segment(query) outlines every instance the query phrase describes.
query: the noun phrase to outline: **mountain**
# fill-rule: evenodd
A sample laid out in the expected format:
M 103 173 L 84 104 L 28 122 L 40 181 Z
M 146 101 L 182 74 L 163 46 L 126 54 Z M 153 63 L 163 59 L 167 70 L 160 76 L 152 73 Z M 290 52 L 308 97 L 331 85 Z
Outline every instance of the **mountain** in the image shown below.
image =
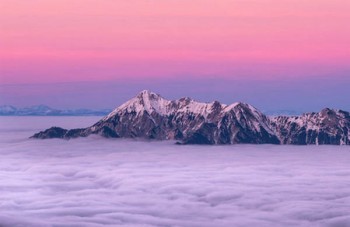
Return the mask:
M 268 116 L 297 116 L 303 114 L 301 111 L 287 110 L 277 110 L 273 111 L 263 111 L 264 114 Z
M 318 144 L 349 145 L 350 143 L 350 135 L 349 131 L 350 127 L 350 117 L 349 113 L 341 110 L 334 110 L 327 108 L 318 113 L 307 113 L 300 116 L 291 117 L 281 116 L 272 118 L 272 126 L 275 130 L 277 136 L 279 137 L 282 144 L 301 144 L 299 145 L 313 144 L 320 145 Z
M 0 115 L 14 115 L 16 112 L 17 110 L 18 109 L 10 105 L 3 105 L 5 106 L 0 106 Z
M 107 114 L 111 111 L 109 110 L 92 110 L 86 109 L 66 110 L 62 110 L 54 109 L 45 105 L 41 105 L 21 108 L 17 108 L 13 106 L 7 105 L 2 105 L 4 106 L 0 106 L 0 116 L 102 116 Z
M 149 91 L 142 91 L 140 94 L 118 107 L 98 122 L 88 128 L 67 130 L 56 126 L 36 134 L 31 138 L 63 138 L 67 139 L 88 136 L 92 134 L 97 134 L 105 137 L 122 138 L 139 138 L 163 140 L 177 140 L 184 144 L 236 144 L 240 143 L 253 144 L 350 144 L 349 139 L 350 119 L 349 112 L 326 109 L 318 113 L 303 114 L 299 117 L 290 117 L 286 116 L 268 117 L 251 105 L 239 102 L 228 105 L 222 104 L 217 101 L 210 103 L 202 103 L 189 98 L 183 98 L 171 101 L 163 98 L 159 95 Z

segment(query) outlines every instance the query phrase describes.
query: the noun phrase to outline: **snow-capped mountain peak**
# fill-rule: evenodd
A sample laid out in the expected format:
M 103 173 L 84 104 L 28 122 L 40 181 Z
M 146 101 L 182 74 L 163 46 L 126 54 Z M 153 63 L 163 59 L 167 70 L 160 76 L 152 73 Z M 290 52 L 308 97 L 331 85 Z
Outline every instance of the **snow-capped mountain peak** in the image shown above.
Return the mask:
M 170 101 L 155 93 L 145 90 L 117 108 L 107 116 L 92 126 L 84 129 L 65 130 L 58 128 L 52 128 L 34 135 L 35 138 L 72 138 L 80 136 L 87 136 L 93 134 L 99 134 L 106 137 L 114 137 L 133 138 L 137 137 L 162 140 L 167 139 L 179 140 L 187 144 L 224 144 L 247 143 L 294 144 L 350 144 L 350 116 L 348 112 L 326 108 L 318 113 L 307 113 L 300 116 L 288 117 L 289 116 L 268 117 L 249 104 L 238 102 L 228 105 L 216 101 L 209 103 L 198 102 L 190 98 L 186 98 Z
M 129 101 L 138 101 L 146 104 L 147 103 L 158 101 L 158 100 L 163 99 L 159 94 L 152 92 L 148 90 L 143 90 L 136 96 L 132 99 Z
M 144 90 L 136 96 L 118 107 L 108 115 L 105 119 L 109 119 L 117 114 L 122 112 L 135 113 L 139 115 L 144 113 L 145 111 L 149 114 L 156 113 L 163 116 L 168 116 L 180 112 L 187 113 L 191 113 L 197 115 L 208 116 L 212 112 L 218 109 L 224 109 L 227 105 L 222 104 L 217 101 L 210 103 L 205 103 L 196 101 L 188 97 L 181 98 L 177 100 L 170 101 L 155 93 L 147 90 Z
M 155 93 L 148 90 L 143 90 L 136 96 L 115 109 L 108 116 L 104 118 L 106 120 L 111 118 L 117 114 L 121 112 L 126 112 L 131 113 L 142 114 L 146 111 L 149 114 L 153 113 L 151 112 L 156 112 L 160 114 L 165 115 L 168 113 L 168 106 L 171 102 L 163 98 L 158 94 Z
M 4 106 L 0 106 L 0 113 L 4 115 L 5 114 L 11 114 L 16 112 L 17 110 L 18 109 L 10 105 L 2 105 Z

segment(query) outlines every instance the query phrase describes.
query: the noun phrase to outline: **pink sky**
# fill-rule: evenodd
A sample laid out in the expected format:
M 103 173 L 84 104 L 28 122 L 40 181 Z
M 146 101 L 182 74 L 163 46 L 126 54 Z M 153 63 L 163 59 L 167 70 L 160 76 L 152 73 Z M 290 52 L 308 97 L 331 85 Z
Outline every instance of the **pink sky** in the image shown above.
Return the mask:
M 328 75 L 350 69 L 350 0 L 344 0 L 198 0 L 25 0 L 0 0 L 0 84 L 37 83 L 114 80 L 129 78 L 178 77 L 210 77 L 219 76 L 230 78 L 250 77 L 264 79 L 280 79 L 286 77 L 314 77 Z

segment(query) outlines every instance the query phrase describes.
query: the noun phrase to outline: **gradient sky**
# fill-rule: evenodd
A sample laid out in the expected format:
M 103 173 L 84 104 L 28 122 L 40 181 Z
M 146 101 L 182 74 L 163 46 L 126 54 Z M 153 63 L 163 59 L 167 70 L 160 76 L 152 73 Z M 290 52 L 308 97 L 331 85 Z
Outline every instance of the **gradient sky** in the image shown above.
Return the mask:
M 0 104 L 26 105 L 45 104 L 55 107 L 67 107 L 112 108 L 131 96 L 139 90 L 152 89 L 172 99 L 190 95 L 202 101 L 217 99 L 224 102 L 247 101 L 260 108 L 275 109 L 315 110 L 326 106 L 350 109 L 347 84 L 350 76 L 350 0 L 342 0 L 158 0 L 0 0 Z

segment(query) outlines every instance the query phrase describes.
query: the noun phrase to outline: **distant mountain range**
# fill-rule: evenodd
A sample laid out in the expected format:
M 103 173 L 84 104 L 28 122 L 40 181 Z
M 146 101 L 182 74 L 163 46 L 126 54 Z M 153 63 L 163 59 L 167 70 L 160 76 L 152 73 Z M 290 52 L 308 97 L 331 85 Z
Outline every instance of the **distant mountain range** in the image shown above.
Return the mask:
M 11 105 L 2 105 L 0 108 L 0 116 L 103 116 L 108 114 L 113 110 L 109 109 L 102 109 L 98 110 L 86 109 L 63 109 L 63 110 L 52 108 L 46 105 L 38 105 L 21 108 L 18 108 Z M 263 111 L 264 114 L 268 116 L 297 116 L 302 114 L 301 112 L 288 110 L 280 110 L 276 111 Z
M 61 110 L 52 108 L 45 105 L 40 105 L 21 108 L 17 108 L 13 106 L 9 105 L 2 105 L 4 106 L 0 106 L 0 116 L 103 116 L 107 114 L 111 111 L 110 109 L 96 110 L 85 109 L 81 109 L 69 110 L 71 109 Z
M 79 137 L 85 137 L 96 133 L 104 137 L 123 138 L 138 138 L 162 140 L 176 140 L 183 144 L 237 144 L 241 143 L 250 144 L 294 144 L 298 145 L 317 144 L 350 145 L 350 113 L 345 111 L 326 108 L 318 113 L 306 113 L 299 116 L 267 116 L 251 105 L 239 102 L 228 105 L 222 104 L 217 101 L 210 103 L 202 103 L 189 98 L 183 98 L 171 101 L 163 98 L 159 95 L 149 91 L 142 91 L 140 94 L 118 107 L 98 122 L 87 128 L 67 130 L 59 127 L 53 127 L 32 136 L 32 138 L 62 138 L 67 139 Z

